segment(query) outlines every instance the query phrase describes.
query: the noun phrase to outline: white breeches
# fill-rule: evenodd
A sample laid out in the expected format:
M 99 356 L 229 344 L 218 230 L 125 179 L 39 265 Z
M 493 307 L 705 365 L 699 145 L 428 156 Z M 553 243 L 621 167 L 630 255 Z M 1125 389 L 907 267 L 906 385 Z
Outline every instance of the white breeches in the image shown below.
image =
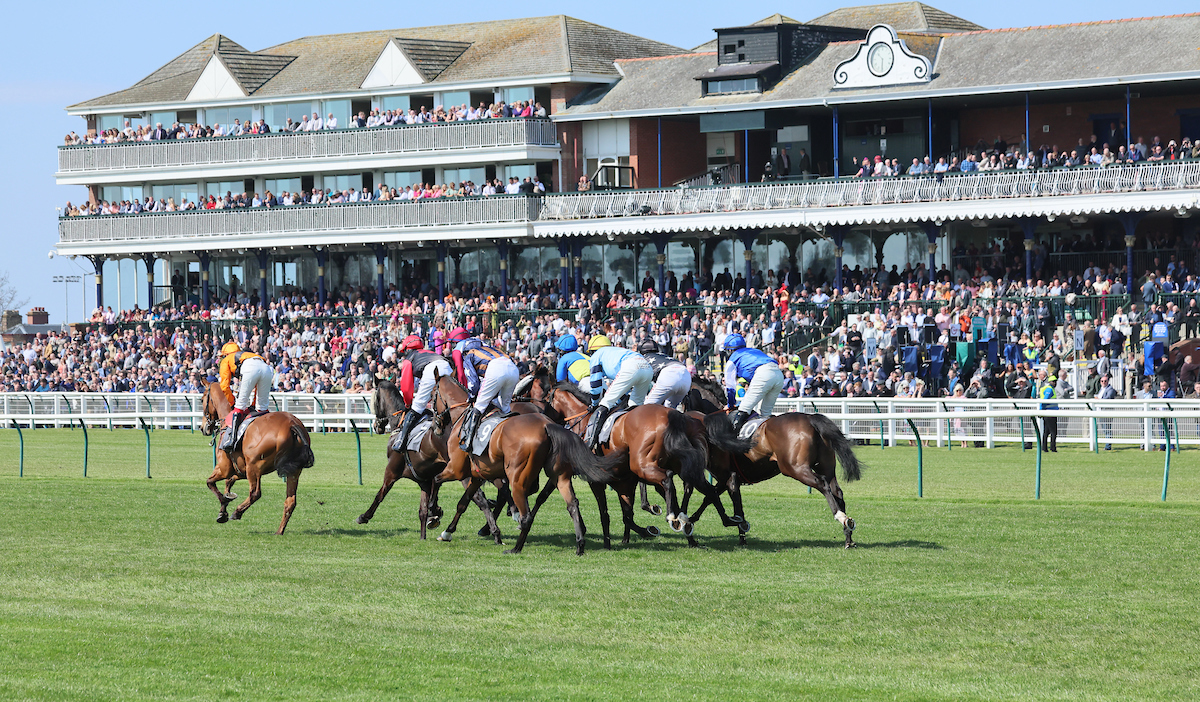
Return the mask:
M 261 359 L 251 358 L 242 363 L 240 373 L 240 381 L 235 403 L 235 409 L 249 409 L 253 400 L 256 410 L 261 411 L 268 410 L 269 395 L 272 385 L 274 373 L 273 369 Z
M 448 362 L 434 362 L 425 367 L 413 396 L 411 409 L 417 412 L 424 412 L 431 398 L 433 390 L 436 384 L 436 377 L 451 375 L 455 372 Z
M 481 413 L 486 412 L 490 404 L 494 402 L 504 414 L 510 411 L 513 392 L 520 377 L 517 367 L 510 359 L 501 357 L 491 360 L 480 383 L 480 388 L 473 406 Z
M 683 364 L 672 364 L 663 368 L 645 400 L 646 404 L 660 404 L 672 409 L 678 409 L 680 404 L 691 388 L 692 375 Z
M 653 371 L 649 364 L 642 357 L 631 357 L 623 364 L 599 403 L 610 409 L 615 406 L 626 393 L 630 394 L 630 406 L 639 406 L 645 402 L 646 396 L 653 383 Z
M 739 404 L 738 409 L 748 414 L 757 408 L 758 414 L 765 417 L 771 416 L 777 399 L 780 394 L 785 383 L 785 379 L 783 373 L 776 363 L 765 363 L 756 369 L 743 398 Z

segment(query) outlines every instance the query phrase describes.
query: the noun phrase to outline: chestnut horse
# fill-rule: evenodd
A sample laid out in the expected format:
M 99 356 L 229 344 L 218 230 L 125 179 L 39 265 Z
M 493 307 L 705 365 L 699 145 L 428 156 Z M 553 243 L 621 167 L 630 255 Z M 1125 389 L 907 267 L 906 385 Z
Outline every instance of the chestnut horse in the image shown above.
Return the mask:
M 450 541 L 466 506 L 483 482 L 507 477 L 513 501 L 519 513 L 520 534 L 513 548 L 505 553 L 519 553 L 523 549 L 535 516 L 535 510 L 531 510 L 528 498 L 538 490 L 539 474 L 544 473 L 548 482 L 542 494 L 547 496 L 555 486 L 563 498 L 574 526 L 577 555 L 583 555 L 585 530 L 571 479 L 575 470 L 590 483 L 604 484 L 612 480 L 616 468 L 627 461 L 626 453 L 617 451 L 602 458 L 591 453 L 580 438 L 554 423 L 544 413 L 522 414 L 509 418 L 497 426 L 490 437 L 487 450 L 480 456 L 469 454 L 459 447 L 459 425 L 471 399 L 466 390 L 453 376 L 444 376 L 437 379 L 431 403 L 435 413 L 435 422 L 452 428 L 448 442 L 449 460 L 443 472 L 434 478 L 432 488 L 434 501 L 441 483 L 451 480 L 471 479 L 451 522 L 438 540 Z M 493 532 L 499 542 L 499 530 Z
M 239 521 L 248 508 L 261 497 L 261 477 L 274 471 L 286 480 L 286 496 L 283 516 L 277 534 L 283 534 L 296 504 L 297 487 L 301 471 L 315 464 L 307 428 L 290 412 L 271 412 L 257 418 L 247 429 L 239 448 L 231 456 L 224 451 L 217 451 L 217 466 L 207 482 L 208 487 L 216 496 L 220 505 L 218 523 L 226 523 L 229 518 L 227 507 L 237 496 L 229 491 L 237 479 L 245 477 L 249 484 L 249 494 L 244 502 L 235 508 L 232 518 Z M 203 412 L 205 421 L 201 428 L 202 433 L 215 439 L 219 429 L 233 408 L 218 384 L 214 382 L 207 385 L 203 397 Z M 215 484 L 222 480 L 226 481 L 225 495 L 221 493 Z

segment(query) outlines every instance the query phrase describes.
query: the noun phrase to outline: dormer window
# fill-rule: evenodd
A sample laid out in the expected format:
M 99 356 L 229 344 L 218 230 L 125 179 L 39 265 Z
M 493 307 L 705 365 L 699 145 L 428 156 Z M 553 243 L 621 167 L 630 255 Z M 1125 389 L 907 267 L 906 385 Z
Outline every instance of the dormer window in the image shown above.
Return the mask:
M 742 93 L 754 93 L 761 92 L 761 88 L 760 79 L 756 77 L 748 78 L 735 78 L 705 81 L 705 95 L 729 94 Z

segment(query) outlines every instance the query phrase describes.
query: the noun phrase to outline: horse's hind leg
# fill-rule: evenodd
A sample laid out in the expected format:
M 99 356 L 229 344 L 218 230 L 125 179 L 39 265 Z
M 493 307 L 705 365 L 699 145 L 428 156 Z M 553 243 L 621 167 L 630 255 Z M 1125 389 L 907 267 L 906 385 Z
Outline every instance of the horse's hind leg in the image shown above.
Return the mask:
M 643 538 L 650 539 L 657 537 L 662 532 L 654 525 L 644 528 L 635 523 L 634 516 L 634 488 L 631 481 L 623 484 L 614 484 L 613 489 L 617 492 L 622 512 L 622 516 L 625 529 L 622 543 L 627 546 L 630 541 L 630 531 L 634 532 Z
M 503 544 L 502 539 L 496 518 L 491 509 L 491 505 L 484 493 L 481 485 L 480 489 L 476 490 L 472 499 L 481 510 L 485 517 L 486 521 L 485 525 L 477 532 L 479 536 L 484 536 L 493 535 L 496 544 Z
M 245 512 L 261 497 L 261 466 L 247 462 L 246 469 L 247 480 L 249 485 L 249 493 L 247 497 L 234 511 L 232 518 L 235 520 L 240 520 Z
M 392 452 L 387 463 L 383 483 L 370 507 L 356 519 L 358 524 L 367 524 L 373 517 L 378 507 L 386 497 L 390 490 L 403 473 L 404 467 L 403 454 Z
M 486 522 L 478 531 L 478 536 L 488 536 L 491 532 L 491 524 L 495 524 L 498 526 L 500 514 L 505 508 L 511 498 L 511 492 L 506 481 L 498 480 L 493 482 L 497 488 L 497 497 L 493 504 L 485 499 L 485 503 L 491 510 L 491 519 Z M 480 504 L 478 498 L 475 503 Z M 481 505 L 481 509 L 488 510 Z M 483 495 L 482 490 L 478 494 Z
M 217 483 L 223 479 L 227 479 L 232 472 L 228 460 L 219 461 L 213 473 L 207 481 L 207 486 L 214 494 L 219 501 L 220 509 L 219 515 L 217 519 L 217 523 L 224 523 L 228 521 L 229 517 L 227 509 L 229 504 L 236 496 L 230 496 L 221 492 L 217 487 Z
M 574 492 L 570 474 L 561 474 L 557 480 L 557 487 L 566 504 L 567 511 L 573 522 L 577 545 L 576 554 L 580 556 L 584 555 L 585 550 L 584 529 L 582 518 L 580 512 L 578 500 Z
M 640 494 L 640 503 L 641 509 L 653 515 L 658 516 L 662 514 L 662 510 L 660 506 L 649 503 L 648 498 L 647 487 L 645 483 L 641 483 L 639 486 Z
M 601 483 L 593 483 L 590 486 L 596 499 L 602 527 L 603 539 L 604 548 L 611 550 L 610 524 L 610 518 L 608 510 L 606 494 L 607 486 Z
M 296 505 L 297 499 L 296 495 L 300 471 L 298 470 L 286 477 L 286 492 L 284 512 L 277 535 L 282 535 L 285 530 Z
M 835 517 L 842 525 L 846 541 L 844 546 L 848 549 L 857 546 L 851 537 L 855 528 L 855 521 L 845 513 L 846 506 L 840 486 L 837 482 L 836 477 L 830 476 L 824 483 L 822 490 Z

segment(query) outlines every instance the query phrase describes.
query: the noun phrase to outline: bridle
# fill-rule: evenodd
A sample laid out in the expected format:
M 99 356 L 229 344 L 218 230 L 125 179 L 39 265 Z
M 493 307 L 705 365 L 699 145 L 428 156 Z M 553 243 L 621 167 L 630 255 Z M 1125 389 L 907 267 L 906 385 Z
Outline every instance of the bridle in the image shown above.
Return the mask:
M 203 406 L 204 422 L 201 427 L 202 436 L 214 436 L 220 424 L 219 419 L 216 418 L 216 413 L 215 409 L 211 407 L 211 388 L 206 388 L 202 398 Z

